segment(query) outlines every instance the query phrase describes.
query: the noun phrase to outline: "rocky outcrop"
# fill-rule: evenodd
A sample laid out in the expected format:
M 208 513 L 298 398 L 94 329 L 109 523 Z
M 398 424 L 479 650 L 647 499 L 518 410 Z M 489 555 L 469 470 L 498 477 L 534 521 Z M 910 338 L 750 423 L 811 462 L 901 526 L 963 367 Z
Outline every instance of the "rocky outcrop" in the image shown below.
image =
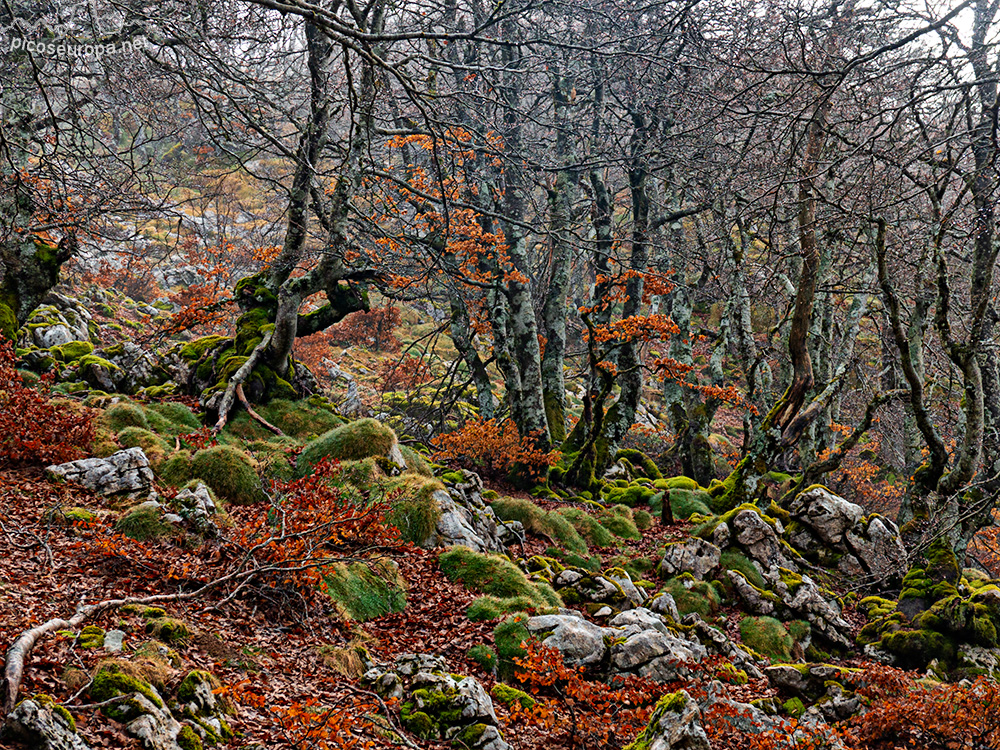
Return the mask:
M 759 615 L 775 615 L 784 620 L 804 619 L 810 623 L 814 632 L 829 644 L 848 649 L 853 645 L 852 628 L 843 618 L 841 606 L 834 595 L 818 586 L 810 577 L 774 565 L 764 573 L 766 588 L 761 589 L 751 584 L 742 573 L 734 570 L 727 571 L 727 575 L 732 583 L 737 594 L 750 612 Z
M 509 745 L 501 736 L 492 700 L 481 684 L 474 678 L 448 673 L 444 659 L 424 654 L 404 654 L 389 668 L 373 668 L 364 675 L 363 681 L 383 697 L 400 699 L 400 716 L 407 730 L 426 740 L 449 740 L 458 746 L 479 750 L 509 750 Z
M 799 494 L 788 507 L 793 522 L 789 525 L 788 542 L 819 565 L 836 566 L 841 573 L 883 588 L 887 581 L 898 580 L 906 571 L 907 559 L 897 526 L 887 518 L 874 514 L 866 517 L 862 507 L 834 494 L 823 486 L 814 486 Z
M 170 502 L 183 518 L 187 518 L 198 531 L 214 536 L 219 532 L 214 520 L 218 512 L 210 489 L 203 483 L 199 482 L 192 488 L 182 489 Z
M 530 617 L 524 624 L 529 633 L 539 638 L 543 644 L 559 651 L 569 666 L 590 668 L 597 676 L 607 679 L 624 676 L 638 676 L 666 683 L 689 675 L 689 664 L 702 661 L 709 653 L 696 636 L 678 630 L 653 611 L 641 607 L 615 614 L 604 628 L 589 622 L 576 612 L 565 610 L 559 614 Z
M 40 695 L 20 701 L 8 716 L 5 723 L 0 729 L 0 738 L 11 739 L 37 750 L 89 750 L 89 745 L 77 734 L 74 720 L 67 710 L 47 696 Z
M 672 577 L 687 572 L 691 573 L 697 580 L 704 580 L 717 570 L 720 562 L 721 550 L 715 545 L 692 536 L 684 541 L 667 544 L 659 569 L 662 577 Z
M 93 317 L 84 304 L 79 301 L 51 291 L 20 330 L 17 343 L 19 348 L 36 347 L 46 349 L 75 341 L 90 342 L 90 324 Z
M 90 458 L 47 467 L 47 472 L 50 477 L 69 481 L 86 487 L 104 495 L 126 495 L 130 497 L 151 496 L 154 476 L 147 458 L 141 448 L 135 447 L 114 453 L 106 458 Z
M 647 726 L 626 750 L 711 750 L 711 746 L 703 727 L 701 709 L 686 691 L 682 690 L 675 693 L 667 694 L 659 701 Z
M 483 484 L 478 474 L 470 471 L 462 471 L 463 481 L 452 484 L 447 490 L 436 490 L 431 497 L 438 505 L 440 515 L 434 533 L 421 545 L 427 548 L 462 545 L 478 552 L 496 552 L 505 553 L 509 545 L 523 542 L 525 537 L 522 523 L 515 521 L 505 522 L 498 519 L 493 510 L 482 498 Z

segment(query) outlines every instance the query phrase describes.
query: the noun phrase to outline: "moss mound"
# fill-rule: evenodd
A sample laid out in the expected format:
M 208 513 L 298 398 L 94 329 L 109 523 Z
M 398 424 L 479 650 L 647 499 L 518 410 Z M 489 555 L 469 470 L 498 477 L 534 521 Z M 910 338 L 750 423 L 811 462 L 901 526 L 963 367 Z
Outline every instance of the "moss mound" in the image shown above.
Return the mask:
M 326 458 L 341 460 L 357 460 L 370 457 L 385 456 L 396 442 L 396 435 L 391 429 L 374 419 L 366 418 L 327 431 L 308 444 L 297 460 L 297 475 L 304 476 L 310 474 L 317 463 Z
M 609 547 L 615 544 L 615 535 L 596 518 L 580 508 L 564 507 L 556 511 L 568 520 L 576 530 L 586 541 L 588 545 L 601 548 Z
M 523 657 L 528 653 L 524 646 L 530 636 L 524 624 L 528 618 L 527 614 L 521 612 L 510 616 L 495 627 L 493 633 L 498 663 L 498 672 L 504 680 L 509 682 L 513 680 L 516 669 L 513 659 Z
M 744 643 L 773 661 L 785 663 L 791 661 L 791 651 L 794 644 L 794 640 L 782 622 L 772 617 L 764 616 L 760 617 L 744 617 L 739 625 L 741 637 Z
M 434 535 L 437 523 L 440 518 L 440 507 L 432 495 L 437 491 L 446 489 L 441 482 L 421 475 L 407 473 L 395 478 L 386 480 L 385 486 L 390 502 L 390 510 L 387 516 L 387 521 L 398 529 L 403 539 L 418 544 L 423 544 Z
M 216 496 L 226 501 L 243 505 L 256 503 L 266 499 L 256 472 L 254 464 L 246 454 L 232 447 L 221 445 L 197 451 L 191 460 L 191 478 L 201 479 L 212 489 Z
M 173 437 L 190 433 L 200 429 L 202 425 L 198 417 L 184 404 L 176 402 L 164 402 L 143 406 L 143 412 L 151 430 L 160 435 Z
M 365 621 L 403 610 L 406 600 L 406 584 L 393 561 L 386 559 L 378 559 L 366 562 L 341 563 L 335 564 L 325 579 L 327 592 L 345 615 L 357 621 Z
M 549 586 L 530 581 L 522 571 L 504 556 L 477 553 L 465 547 L 455 546 L 441 553 L 438 559 L 441 569 L 450 580 L 461 582 L 467 589 L 503 600 L 520 598 L 533 603 L 534 608 L 561 606 L 562 602 Z M 506 604 L 486 600 L 481 606 L 482 611 L 494 605 L 498 610 L 496 616 L 509 609 Z
M 134 426 L 125 428 L 117 434 L 117 440 L 121 447 L 125 448 L 140 447 L 154 468 L 166 459 L 168 447 L 164 441 L 152 432 L 143 428 Z
M 498 498 L 490 504 L 499 519 L 506 521 L 520 521 L 527 532 L 547 538 L 562 545 L 567 551 L 580 555 L 587 555 L 589 551 L 586 543 L 580 534 L 566 517 L 555 511 L 546 511 L 529 500 L 522 498 Z
M 107 407 L 98 419 L 99 423 L 111 432 L 116 434 L 128 427 L 138 427 L 149 431 L 150 426 L 145 413 L 141 407 L 129 401 L 124 401 Z
M 675 601 L 679 612 L 682 616 L 694 612 L 707 619 L 717 611 L 721 603 L 721 597 L 715 586 L 708 582 L 695 580 L 688 572 L 666 582 L 663 590 L 671 594 Z
M 625 506 L 615 506 L 600 516 L 599 521 L 602 526 L 618 538 L 636 540 L 641 539 L 642 535 L 635 524 L 631 510 Z
M 117 521 L 114 527 L 115 531 L 127 537 L 140 541 L 146 541 L 154 539 L 168 537 L 174 534 L 174 528 L 162 521 L 159 509 L 148 507 L 137 507 L 124 513 Z

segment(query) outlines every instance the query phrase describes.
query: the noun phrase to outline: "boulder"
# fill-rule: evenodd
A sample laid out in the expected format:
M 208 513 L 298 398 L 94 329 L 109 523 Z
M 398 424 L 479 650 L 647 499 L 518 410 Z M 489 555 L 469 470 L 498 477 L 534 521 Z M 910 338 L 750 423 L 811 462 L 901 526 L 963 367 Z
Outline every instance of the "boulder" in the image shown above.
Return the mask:
M 137 692 L 116 703 L 113 718 L 125 724 L 126 732 L 140 740 L 144 750 L 181 750 L 176 738 L 183 728 L 163 704 L 157 705 L 144 694 Z
M 750 558 L 762 572 L 775 563 L 788 569 L 797 570 L 797 566 L 788 557 L 775 528 L 762 517 L 758 511 L 751 509 L 745 509 L 736 514 L 731 523 L 731 543 L 735 542 L 746 551 Z
M 860 522 L 853 528 L 846 532 L 844 537 L 845 547 L 851 551 L 840 560 L 839 569 L 847 575 L 864 575 L 873 584 L 881 585 L 888 580 L 899 578 L 905 574 L 907 567 L 907 553 L 901 539 L 898 527 L 889 519 L 873 515 L 866 524 Z
M 604 636 L 614 634 L 616 631 L 593 624 L 576 614 L 557 614 L 531 617 L 526 621 L 525 626 L 529 633 L 542 638 L 542 644 L 559 650 L 568 666 L 592 666 L 602 664 L 607 650 Z
M 73 341 L 90 342 L 89 325 L 93 317 L 84 304 L 79 301 L 51 291 L 20 330 L 17 343 L 19 348 L 39 347 L 45 349 L 66 344 Z
M 673 577 L 689 571 L 697 580 L 704 580 L 719 567 L 721 554 L 720 548 L 713 544 L 692 536 L 686 540 L 666 545 L 664 555 L 660 564 L 660 575 L 665 578 Z
M 799 521 L 809 527 L 821 541 L 832 546 L 842 544 L 846 532 L 856 526 L 864 516 L 863 508 L 838 496 L 821 486 L 815 486 L 799 494 L 792 502 L 788 509 L 794 519 Z
M 500 734 L 495 711 L 489 695 L 476 678 L 448 673 L 444 659 L 424 654 L 404 654 L 389 668 L 372 668 L 361 679 L 384 698 L 398 698 L 401 702 L 400 717 L 408 730 L 425 740 L 452 741 L 455 745 L 477 750 L 509 750 L 510 747 Z
M 0 738 L 10 738 L 38 750 L 90 750 L 89 745 L 77 734 L 74 720 L 67 710 L 46 696 L 36 696 L 18 703 L 8 716 L 5 723 L 0 730 Z
M 608 576 L 593 573 L 577 568 L 566 568 L 552 579 L 551 584 L 560 594 L 566 603 L 572 605 L 578 604 L 607 605 L 618 610 L 631 608 L 635 605 L 621 585 Z
M 106 458 L 90 458 L 47 467 L 48 476 L 77 483 L 104 495 L 127 495 L 128 497 L 151 496 L 154 477 L 147 458 L 141 448 L 135 447 L 117 452 Z
M 660 699 L 647 726 L 626 750 L 711 750 L 711 746 L 703 727 L 701 711 L 698 705 L 685 690 L 681 690 L 675 693 L 667 694 Z
M 203 482 L 198 482 L 194 487 L 184 488 L 173 498 L 172 505 L 178 509 L 181 515 L 189 519 L 198 530 L 218 532 L 214 519 L 218 512 L 216 504 L 212 496 L 211 490 Z
M 702 660 L 708 655 L 706 650 L 699 642 L 693 642 L 657 629 L 645 629 L 637 625 L 629 625 L 615 638 L 611 650 L 611 675 L 634 675 L 660 682 L 669 682 L 687 677 L 690 671 L 688 665 Z
M 463 545 L 477 552 L 496 552 L 505 553 L 507 546 L 525 541 L 523 526 L 520 522 L 505 522 L 498 519 L 493 510 L 482 498 L 482 481 L 475 472 L 463 471 L 464 481 L 454 485 L 447 490 L 436 490 L 431 497 L 438 505 L 440 515 L 434 532 L 421 546 L 428 547 Z

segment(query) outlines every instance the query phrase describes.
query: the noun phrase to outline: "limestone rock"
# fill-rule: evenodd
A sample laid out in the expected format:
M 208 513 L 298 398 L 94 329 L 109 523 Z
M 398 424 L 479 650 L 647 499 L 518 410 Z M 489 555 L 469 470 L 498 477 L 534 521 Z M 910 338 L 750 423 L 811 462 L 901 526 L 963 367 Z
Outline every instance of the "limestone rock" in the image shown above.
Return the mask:
M 157 706 L 146 696 L 138 692 L 130 695 L 126 700 L 116 703 L 116 719 L 125 723 L 125 730 L 140 741 L 145 750 L 179 750 L 177 736 L 181 729 L 181 725 L 165 706 Z
M 604 638 L 606 634 L 616 633 L 615 631 L 592 624 L 578 615 L 556 614 L 530 617 L 525 624 L 526 629 L 533 635 L 543 636 L 542 644 L 555 648 L 561 652 L 567 664 L 571 666 L 588 666 L 600 664 L 604 659 L 607 649 Z
M 883 584 L 887 580 L 903 576 L 907 568 L 907 553 L 901 539 L 899 530 L 895 523 L 886 518 L 876 516 L 871 518 L 866 526 L 860 523 L 845 533 L 844 542 L 851 554 L 845 555 L 841 562 L 840 569 L 846 573 L 856 575 L 863 574 L 873 583 Z M 848 566 L 852 560 L 857 560 L 859 571 L 853 573 Z
M 202 532 L 210 532 L 212 536 L 218 533 L 218 529 L 213 518 L 217 515 L 218 510 L 209 488 L 203 482 L 199 482 L 192 488 L 186 488 L 180 491 L 173 499 L 172 504 Z
M 647 726 L 632 745 L 625 750 L 703 750 L 711 750 L 711 746 L 702 726 L 701 709 L 686 691 L 682 690 L 675 693 L 666 695 L 660 700 Z
M 842 543 L 845 533 L 856 525 L 865 515 L 862 507 L 833 494 L 824 487 L 817 486 L 800 493 L 788 508 L 793 517 L 808 526 L 824 542 L 829 545 L 838 545 Z
M 667 592 L 660 592 L 652 597 L 646 604 L 647 608 L 656 613 L 668 617 L 675 622 L 680 622 L 680 617 L 676 603 L 672 595 Z
M 741 511 L 733 518 L 731 526 L 732 541 L 744 548 L 751 559 L 763 571 L 775 563 L 788 569 L 797 570 L 797 566 L 786 555 L 777 532 L 756 510 L 746 509 Z
M 439 506 L 440 516 L 434 533 L 421 545 L 427 547 L 463 545 L 477 552 L 506 552 L 506 547 L 524 540 L 523 526 L 518 522 L 504 522 L 497 518 L 493 510 L 482 498 L 483 487 L 480 477 L 473 472 L 464 471 L 464 481 L 444 490 L 437 490 L 432 496 Z
M 639 629 L 634 625 L 624 629 L 623 636 L 625 640 L 616 640 L 611 650 L 612 674 L 633 674 L 660 682 L 668 682 L 688 676 L 688 669 L 683 665 L 694 662 L 699 662 L 707 656 L 707 651 L 702 645 L 653 629 Z
M 659 568 L 661 576 L 665 578 L 676 576 L 686 572 L 691 573 L 697 580 L 703 580 L 719 567 L 721 552 L 720 548 L 695 536 L 683 541 L 672 543 L 667 545 Z
M 50 476 L 64 479 L 84 486 L 104 495 L 126 494 L 130 497 L 147 496 L 151 494 L 154 477 L 147 458 L 141 448 L 135 447 L 117 452 L 106 458 L 89 458 L 47 467 L 47 471 Z
M 14 739 L 30 747 L 40 750 L 89 750 L 89 746 L 77 733 L 68 715 L 50 700 L 40 700 L 36 698 L 22 700 L 11 712 L 0 731 L 0 737 Z
M 93 317 L 82 302 L 51 291 L 21 329 L 17 344 L 21 348 L 35 346 L 45 349 L 75 341 L 90 341 L 89 324 Z
M 363 683 L 370 685 L 382 696 L 399 698 L 402 702 L 401 720 L 408 729 L 429 739 L 452 740 L 457 745 L 476 750 L 509 750 L 510 746 L 502 737 L 499 731 L 496 714 L 489 694 L 475 678 L 449 673 L 442 658 L 424 654 L 404 654 L 398 658 L 391 668 L 374 668 L 364 675 Z

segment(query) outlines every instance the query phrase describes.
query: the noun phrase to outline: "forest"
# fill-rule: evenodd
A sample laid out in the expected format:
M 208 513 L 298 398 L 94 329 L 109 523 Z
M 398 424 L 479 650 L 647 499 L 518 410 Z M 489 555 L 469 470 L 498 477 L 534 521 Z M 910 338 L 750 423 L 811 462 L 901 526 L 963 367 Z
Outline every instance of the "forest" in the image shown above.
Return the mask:
M 0 11 L 0 748 L 55 750 L 220 748 L 538 750 L 1000 749 L 1000 285 L 994 277 L 1000 250 L 1000 0 L 44 0 L 4 0 Z

